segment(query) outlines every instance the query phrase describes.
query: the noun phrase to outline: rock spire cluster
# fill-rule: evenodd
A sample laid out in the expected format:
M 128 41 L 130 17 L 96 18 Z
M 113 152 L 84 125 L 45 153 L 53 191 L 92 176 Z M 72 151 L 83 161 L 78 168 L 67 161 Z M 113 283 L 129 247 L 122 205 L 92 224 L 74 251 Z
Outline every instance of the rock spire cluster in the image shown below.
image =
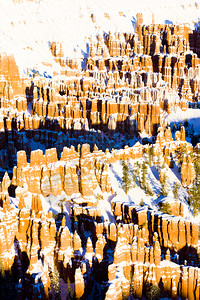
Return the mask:
M 51 41 L 49 50 L 54 60 L 61 67 L 61 74 L 48 78 L 35 73 L 33 77 L 21 78 L 13 55 L 0 53 L 0 175 L 2 179 L 0 186 L 0 271 L 0 276 L 14 282 L 17 299 L 47 299 L 61 295 L 87 300 L 88 295 L 94 299 L 124 299 L 131 295 L 135 298 L 147 297 L 152 286 L 158 286 L 161 296 L 176 299 L 199 299 L 200 261 L 199 224 L 192 218 L 185 199 L 197 176 L 195 157 L 200 145 L 194 146 L 185 140 L 187 133 L 183 124 L 172 130 L 166 119 L 166 115 L 178 110 L 187 111 L 188 107 L 199 101 L 200 87 L 199 29 L 191 31 L 187 24 L 172 25 L 160 24 L 143 25 L 143 14 L 137 14 L 136 33 L 105 33 L 90 41 L 88 57 L 83 60 L 85 67 L 81 67 L 78 60 L 65 58 L 61 42 Z M 122 161 L 127 163 L 129 172 L 135 179 L 134 191 L 141 189 L 143 194 L 155 204 L 138 202 L 139 193 L 135 195 L 134 201 L 128 201 L 130 194 L 126 194 L 118 183 L 122 181 Z M 164 195 L 167 190 L 166 170 L 174 170 L 173 178 L 180 183 L 179 189 L 174 192 L 174 198 Z M 149 192 L 153 175 L 157 185 Z M 125 144 L 127 140 L 136 141 L 132 147 Z M 167 201 L 168 211 L 161 210 Z M 91 17 L 95 23 L 95 15 Z

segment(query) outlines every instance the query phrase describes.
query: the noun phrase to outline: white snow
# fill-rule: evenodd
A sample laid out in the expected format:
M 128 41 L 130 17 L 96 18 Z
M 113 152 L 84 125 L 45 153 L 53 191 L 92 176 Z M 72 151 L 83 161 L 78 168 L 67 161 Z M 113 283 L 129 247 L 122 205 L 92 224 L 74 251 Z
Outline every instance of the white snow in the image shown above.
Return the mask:
M 0 16 L 1 20 L 0 39 L 0 51 L 14 54 L 21 73 L 27 73 L 27 68 L 37 69 L 42 73 L 47 72 L 52 76 L 54 70 L 59 73 L 60 69 L 59 64 L 55 63 L 49 50 L 49 46 L 52 41 L 62 42 L 65 56 L 70 57 L 81 58 L 88 55 L 88 45 L 90 35 L 95 42 L 96 35 L 105 32 L 134 32 L 136 16 L 137 12 L 142 12 L 144 17 L 144 23 L 149 24 L 152 20 L 152 13 L 154 13 L 155 23 L 178 23 L 186 22 L 190 24 L 190 27 L 194 27 L 194 23 L 199 21 L 199 16 L 200 8 L 198 4 L 195 0 L 179 0 L 175 1 L 171 0 L 166 1 L 152 0 L 142 0 L 138 1 L 126 0 L 109 0 L 98 0 L 94 1 L 90 0 L 54 0 L 20 1 L 20 4 L 12 0 L 0 0 Z M 92 22 L 91 14 L 95 15 L 96 23 Z
M 154 191 L 154 195 L 152 196 L 147 195 L 143 189 L 139 185 L 133 183 L 133 187 L 126 194 L 122 188 L 122 165 L 120 161 L 111 164 L 109 168 L 109 174 L 111 181 L 111 185 L 115 193 L 112 197 L 113 197 L 112 201 L 117 202 L 138 205 L 138 209 L 146 209 L 148 206 L 140 206 L 140 202 L 143 200 L 145 205 L 149 205 L 153 209 L 155 213 L 162 214 L 159 210 L 158 203 L 164 201 L 171 202 L 175 201 L 174 197 L 173 192 L 174 183 L 177 182 L 180 186 L 178 190 L 178 194 L 179 200 L 183 203 L 184 207 L 184 219 L 200 222 L 200 215 L 194 218 L 185 198 L 187 198 L 188 194 L 185 188 L 182 187 L 181 182 L 181 177 L 179 172 L 178 174 L 176 163 L 174 168 L 170 169 L 166 164 L 165 168 L 165 172 L 167 177 L 168 193 L 167 197 L 160 196 L 161 186 L 159 179 L 159 174 L 155 165 L 147 168 L 148 176 L 151 187 Z M 140 162 L 140 160 L 135 160 L 129 159 L 129 172 L 132 177 L 133 173 L 132 168 L 136 161 Z M 166 216 L 169 218 L 169 215 Z
M 50 210 L 55 214 L 57 214 L 61 212 L 61 209 L 59 205 L 60 201 L 61 200 L 66 199 L 66 200 L 63 207 L 63 211 L 65 215 L 66 222 L 66 226 L 71 230 L 70 210 L 70 203 L 68 202 L 67 201 L 68 198 L 64 191 L 62 191 L 61 195 L 55 196 L 52 195 L 52 194 L 45 198 L 45 201 L 43 205 L 43 210 L 45 205 L 46 205 L 46 209 Z
M 166 122 L 170 124 L 171 122 L 172 124 L 175 122 L 182 122 L 183 126 L 184 125 L 184 121 L 188 121 L 190 125 L 193 125 L 194 129 L 194 130 L 196 133 L 200 133 L 199 129 L 200 127 L 200 109 L 195 109 L 189 108 L 185 111 L 183 111 L 179 108 L 177 108 L 176 111 L 174 111 L 168 115 L 167 114 L 166 121 Z
M 105 193 L 103 194 L 104 198 L 103 200 L 99 200 L 97 204 L 97 208 L 100 209 L 102 217 L 104 218 L 103 222 L 109 221 L 111 223 L 115 223 L 115 219 L 113 214 L 112 209 L 110 202 L 112 198 L 113 197 L 109 197 L 109 194 Z

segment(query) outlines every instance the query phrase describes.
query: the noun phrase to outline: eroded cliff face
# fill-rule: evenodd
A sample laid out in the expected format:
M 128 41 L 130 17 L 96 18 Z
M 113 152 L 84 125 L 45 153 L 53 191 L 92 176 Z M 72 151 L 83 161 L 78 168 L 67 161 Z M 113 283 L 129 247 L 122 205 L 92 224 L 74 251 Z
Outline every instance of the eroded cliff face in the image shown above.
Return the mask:
M 1 241 L 0 256 L 3 267 L 7 271 L 19 270 L 17 274 L 13 273 L 15 280 L 19 282 L 17 290 L 19 299 L 30 298 L 48 298 L 53 286 L 53 279 L 55 267 L 68 286 L 68 290 L 78 298 L 86 298 L 90 294 L 98 291 L 106 299 L 110 299 L 113 294 L 116 299 L 120 299 L 131 294 L 135 297 L 141 297 L 147 293 L 149 287 L 153 284 L 160 287 L 162 295 L 167 295 L 171 292 L 174 299 L 177 295 L 194 299 L 199 297 L 199 270 L 198 266 L 199 242 L 198 224 L 185 218 L 183 203 L 177 200 L 171 204 L 172 215 L 168 215 L 152 209 L 147 206 L 140 206 L 133 203 L 128 203 L 118 197 L 114 186 L 110 178 L 109 165 L 115 164 L 123 159 L 137 161 L 144 158 L 147 147 L 139 144 L 132 147 L 105 153 L 97 148 L 91 153 L 89 145 L 85 144 L 77 151 L 73 148 L 64 147 L 59 161 L 55 147 L 46 151 L 45 156 L 39 149 L 30 153 L 31 160 L 28 164 L 25 151 L 17 152 L 17 164 L 14 168 L 12 182 L 6 172 L 1 183 L 1 208 L 0 237 Z M 60 196 L 64 197 L 63 208 L 67 204 L 70 208 L 70 214 L 61 213 L 62 219 L 61 223 L 54 219 L 51 211 L 47 212 L 46 203 L 49 196 Z M 163 134 L 154 146 L 155 151 L 159 148 L 163 150 L 163 159 L 165 152 L 159 143 L 164 143 L 170 153 L 174 153 L 180 146 L 180 141 L 169 141 L 169 134 Z M 101 207 L 106 202 L 100 197 L 93 198 L 97 191 L 105 195 L 111 196 L 112 216 L 106 222 Z M 184 141 L 186 148 L 190 149 L 192 145 Z M 17 203 L 17 207 L 12 204 Z M 184 159 L 182 165 L 184 167 Z
M 199 78 L 198 37 L 197 30 L 191 32 L 187 25 L 164 25 L 160 24 L 142 25 L 139 14 L 135 33 L 121 33 L 98 35 L 96 42 L 90 41 L 88 58 L 85 61 L 85 69 L 81 69 L 78 59 L 65 59 L 61 42 L 52 41 L 49 49 L 56 64 L 60 65 L 61 75 L 47 78 L 41 76 L 35 71 L 34 77 L 21 79 L 14 55 L 1 54 L 0 74 L 1 72 L 0 89 L 1 98 L 0 103 L 1 112 L 0 125 L 0 142 L 1 168 L 6 169 L 13 167 L 16 163 L 16 151 L 25 150 L 29 159 L 31 150 L 57 147 L 59 157 L 64 146 L 83 144 L 89 141 L 92 148 L 95 144 L 104 151 L 106 147 L 110 149 L 123 146 L 124 142 L 118 142 L 125 135 L 129 140 L 136 134 L 144 132 L 148 135 L 157 135 L 158 127 L 164 124 L 164 116 L 175 109 L 180 108 L 184 111 L 188 108 L 188 101 L 198 101 L 199 95 Z M 105 134 L 100 134 L 98 130 L 102 130 Z M 183 133 L 181 135 L 176 138 L 181 140 Z
M 0 174 L 2 178 L 0 193 L 0 266 L 5 272 L 5 278 L 14 280 L 17 299 L 48 299 L 59 295 L 59 276 L 62 296 L 86 300 L 89 296 L 95 299 L 123 299 L 131 295 L 137 298 L 148 297 L 148 292 L 152 285 L 159 286 L 162 297 L 199 299 L 199 257 L 200 253 L 199 238 L 199 224 L 192 219 L 185 198 L 197 175 L 195 167 L 199 144 L 194 148 L 186 139 L 186 130 L 182 125 L 173 133 L 165 120 L 167 115 L 176 110 L 186 111 L 189 103 L 199 100 L 199 30 L 190 31 L 187 25 L 167 25 L 159 24 L 143 25 L 142 15 L 138 14 L 135 34 L 121 33 L 99 35 L 94 43 L 91 39 L 88 58 L 84 60 L 85 68 L 81 68 L 78 59 L 65 59 L 61 42 L 51 41 L 49 50 L 55 63 L 60 66 L 61 76 L 55 73 L 52 78 L 45 78 L 35 72 L 34 77 L 21 78 L 13 55 L 0 54 Z M 130 194 L 123 192 L 123 172 L 122 161 L 127 163 L 129 175 L 135 178 Z M 166 174 L 171 168 L 174 182 L 181 184 L 172 198 L 165 195 L 172 186 L 170 178 L 166 179 Z M 142 141 L 143 136 L 148 137 L 146 146 L 138 142 L 131 147 L 125 145 L 127 140 Z M 168 211 L 161 212 L 160 197 L 166 197 L 161 204 L 168 202 Z M 147 196 L 148 203 L 139 202 L 140 193 Z M 95 14 L 91 19 L 95 24 Z

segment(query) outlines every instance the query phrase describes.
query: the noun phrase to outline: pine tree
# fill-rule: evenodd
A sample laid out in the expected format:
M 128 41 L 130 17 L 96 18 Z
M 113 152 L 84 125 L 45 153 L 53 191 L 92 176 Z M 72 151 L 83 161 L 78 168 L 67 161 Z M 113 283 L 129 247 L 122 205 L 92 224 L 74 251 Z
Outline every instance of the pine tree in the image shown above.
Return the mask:
M 136 181 L 140 184 L 141 183 L 140 176 L 140 172 L 139 171 L 141 166 L 140 166 L 138 162 L 136 162 L 133 167 L 133 179 L 135 183 Z
M 166 203 L 163 203 L 160 209 L 160 211 L 164 212 L 163 213 L 171 215 L 172 213 L 171 208 L 168 202 L 164 202 Z
M 148 163 L 151 168 L 152 165 L 154 153 L 152 144 L 150 147 L 149 145 L 148 154 Z
M 174 133 L 177 129 L 177 127 L 175 123 L 174 124 L 172 128 L 172 132 Z
M 161 159 L 160 152 L 157 157 L 157 171 L 159 172 L 161 168 Z
M 5 276 L 5 272 L 3 264 L 2 258 L 0 255 L 0 274 L 3 279 Z
M 150 185 L 149 181 L 146 186 L 146 191 L 147 195 L 152 196 L 154 195 L 154 191 Z
M 143 161 L 142 166 L 141 182 L 141 188 L 145 190 L 146 190 L 147 175 L 147 165 L 145 161 Z
M 148 294 L 147 292 L 148 299 L 152 299 L 150 300 L 156 299 L 160 299 L 160 288 L 157 286 L 153 284 L 152 284 L 149 289 Z
M 166 196 L 168 195 L 167 184 L 167 177 L 165 173 L 163 175 L 163 179 L 161 183 L 161 192 L 160 190 L 161 195 Z
M 102 195 L 98 193 L 97 192 L 97 196 L 96 194 L 95 197 L 98 204 L 100 202 L 98 201 L 104 200 L 103 195 Z
M 190 201 L 190 205 L 192 205 L 193 209 L 193 213 L 195 217 L 200 211 L 200 186 L 198 185 L 193 184 L 189 191 L 190 197 L 189 196 Z
M 174 197 L 177 201 L 178 199 L 178 191 L 180 187 L 180 186 L 176 181 L 173 188 L 173 191 Z
M 67 285 L 68 289 L 67 296 L 67 300 L 71 300 L 75 299 L 75 295 L 73 289 L 71 287 L 71 283 L 69 277 L 67 279 Z
M 144 160 L 141 166 L 140 165 L 141 173 L 140 171 L 141 175 L 139 181 L 140 187 L 144 190 L 146 194 L 152 196 L 154 195 L 154 191 L 151 186 L 149 180 L 148 176 L 146 175 L 148 174 L 147 170 L 148 166 L 146 162 Z
M 60 300 L 61 298 L 61 292 L 59 280 L 60 278 L 59 272 L 55 263 L 54 264 L 54 269 L 52 274 L 52 278 L 51 280 L 53 289 L 55 294 L 55 298 L 56 300 Z
M 60 206 L 61 210 L 61 214 L 63 214 L 64 210 L 64 205 L 66 202 L 66 198 L 62 198 L 64 199 L 60 199 L 58 205 Z
M 144 204 L 145 204 L 143 199 L 142 198 L 139 204 L 140 206 L 144 206 Z
M 199 150 L 197 150 L 197 152 L 195 154 L 193 162 L 194 162 L 195 174 L 195 178 L 191 188 L 189 189 L 189 193 L 190 197 L 189 198 L 190 204 L 191 204 L 193 208 L 193 212 L 194 216 L 197 215 L 200 211 L 200 164 L 199 160 L 200 156 Z
M 186 153 L 187 155 L 187 149 L 185 144 L 183 147 L 180 147 L 180 145 L 176 151 L 176 155 L 178 159 L 178 162 L 181 166 L 183 162 L 183 158 Z
M 127 164 L 126 164 L 124 160 L 122 162 L 123 171 L 122 182 L 122 187 L 126 194 L 127 194 L 128 190 L 132 187 L 131 182 L 131 180 L 129 172 L 129 168 Z

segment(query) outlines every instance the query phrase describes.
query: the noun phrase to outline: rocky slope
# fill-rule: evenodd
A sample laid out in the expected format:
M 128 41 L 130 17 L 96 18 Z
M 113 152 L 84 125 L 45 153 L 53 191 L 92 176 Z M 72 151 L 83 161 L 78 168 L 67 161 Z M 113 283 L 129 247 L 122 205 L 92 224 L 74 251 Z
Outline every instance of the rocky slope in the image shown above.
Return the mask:
M 192 140 L 190 120 L 185 120 L 184 124 L 168 124 L 169 115 L 177 111 L 187 113 L 189 105 L 196 111 L 199 99 L 199 28 L 192 30 L 188 24 L 156 24 L 153 17 L 150 25 L 143 25 L 143 16 L 140 12 L 136 16 L 135 31 L 106 32 L 97 34 L 95 39 L 88 38 L 87 55 L 66 57 L 65 41 L 61 41 L 56 34 L 41 40 L 37 49 L 49 38 L 48 46 L 43 53 L 48 53 L 49 62 L 38 56 L 46 71 L 44 75 L 36 60 L 32 61 L 34 66 L 30 67 L 29 62 L 24 61 L 28 72 L 22 76 L 23 65 L 19 63 L 16 50 L 13 56 L 3 42 L 0 59 L 0 165 L 1 169 L 0 202 L 0 290 L 2 299 L 57 299 L 62 298 L 93 299 L 119 299 L 148 298 L 152 287 L 159 287 L 160 297 L 199 299 L 200 254 L 199 233 L 199 218 L 194 216 L 198 209 L 199 202 L 193 197 L 199 188 L 199 150 L 198 135 Z M 41 17 L 41 10 L 45 8 L 45 1 L 15 1 L 15 7 L 11 1 L 7 8 L 12 7 L 22 13 L 21 8 L 33 9 L 33 13 Z M 89 15 L 93 28 L 98 29 L 98 16 L 95 10 Z M 107 11 L 103 17 L 110 22 L 111 16 Z M 119 18 L 124 17 L 124 12 L 118 11 Z M 9 38 L 13 40 L 12 29 Z M 87 14 L 80 12 L 84 19 Z M 20 16 L 27 16 L 25 12 Z

